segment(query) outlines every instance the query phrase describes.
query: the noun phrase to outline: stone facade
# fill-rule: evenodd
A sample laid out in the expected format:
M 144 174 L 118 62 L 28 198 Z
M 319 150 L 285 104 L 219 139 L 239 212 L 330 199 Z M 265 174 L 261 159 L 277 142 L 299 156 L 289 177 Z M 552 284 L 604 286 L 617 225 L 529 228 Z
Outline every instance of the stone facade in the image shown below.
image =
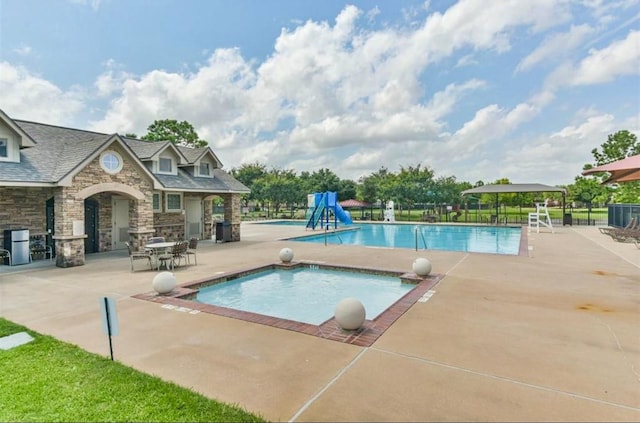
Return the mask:
M 70 267 L 84 264 L 84 240 L 87 236 L 84 232 L 85 213 L 84 204 L 85 199 L 92 198 L 98 202 L 99 210 L 105 215 L 99 222 L 98 234 L 105 236 L 105 240 L 101 240 L 100 250 L 109 248 L 111 244 L 110 219 L 111 196 L 103 192 L 108 191 L 130 198 L 129 204 L 129 231 L 132 245 L 138 248 L 142 246 L 153 226 L 152 200 L 153 182 L 130 157 L 129 153 L 116 143 L 109 148 L 118 153 L 123 159 L 122 169 L 116 174 L 107 173 L 101 166 L 99 157 L 95 158 L 73 177 L 71 186 L 60 187 L 56 193 L 54 206 L 55 214 L 55 233 L 53 237 L 55 241 L 56 264 L 61 267 Z
M 29 228 L 31 235 L 46 235 L 46 201 L 54 195 L 55 188 L 34 188 L 26 189 L 22 187 L 0 187 L 0 248 L 4 243 L 4 230 L 8 229 Z
M 181 212 L 153 212 L 153 179 L 119 143 L 114 141 L 107 149 L 117 152 L 123 159 L 122 169 L 114 174 L 106 172 L 100 164 L 100 155 L 94 158 L 72 177 L 68 185 L 52 187 L 0 187 L 0 239 L 3 238 L 3 229 L 29 228 L 31 235 L 48 236 L 46 205 L 48 200 L 53 199 L 54 221 L 53 236 L 48 238 L 48 243 L 52 243 L 57 267 L 70 267 L 83 265 L 85 261 L 85 199 L 97 205 L 97 251 L 111 251 L 114 247 L 113 219 L 114 215 L 114 198 L 127 198 L 129 203 L 128 218 L 129 241 L 135 251 L 143 248 L 149 236 L 163 236 L 169 240 L 185 239 L 185 214 Z M 240 194 L 219 194 L 224 200 L 224 221 L 232 222 L 232 241 L 240 241 Z M 212 235 L 212 193 L 198 193 L 185 193 L 183 197 L 183 210 L 187 200 L 194 199 L 202 202 L 202 237 L 209 240 Z

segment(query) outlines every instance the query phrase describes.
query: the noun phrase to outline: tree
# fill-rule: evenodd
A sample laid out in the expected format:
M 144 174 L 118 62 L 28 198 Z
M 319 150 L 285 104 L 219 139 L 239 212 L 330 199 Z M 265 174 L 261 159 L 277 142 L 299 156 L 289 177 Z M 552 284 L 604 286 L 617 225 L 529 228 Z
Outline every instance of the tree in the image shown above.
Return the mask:
M 394 196 L 402 204 L 406 204 L 410 212 L 416 203 L 426 202 L 429 191 L 433 189 L 434 184 L 433 177 L 435 172 L 427 167 L 423 168 L 419 164 L 414 167 L 409 165 L 406 169 L 403 166 L 394 181 Z
M 602 151 L 599 151 L 596 147 L 591 151 L 596 161 L 596 166 L 603 165 L 615 161 L 623 159 L 627 157 L 640 154 L 640 143 L 638 143 L 637 136 L 627 130 L 621 130 L 613 134 L 608 135 L 607 141 L 601 145 Z
M 255 163 L 247 164 L 243 164 L 240 168 L 231 170 L 231 175 L 246 186 L 250 188 L 251 192 L 242 196 L 245 206 L 247 206 L 249 201 L 253 200 L 257 201 L 260 199 L 261 187 L 255 182 L 267 174 L 266 165 L 260 163 L 256 161 Z
M 272 203 L 274 208 L 274 215 L 278 214 L 282 205 L 285 204 L 291 205 L 300 203 L 307 196 L 302 193 L 300 179 L 296 177 L 294 170 L 281 170 L 275 168 L 258 180 L 264 185 L 263 192 L 264 198 Z
M 323 168 L 310 174 L 307 172 L 303 172 L 302 178 L 304 182 L 304 187 L 307 191 L 308 195 L 315 192 L 323 192 L 327 191 L 338 192 L 340 188 L 340 179 L 334 172 L 327 168 Z
M 174 144 L 189 147 L 204 147 L 208 145 L 207 141 L 200 139 L 193 126 L 187 121 L 178 122 L 177 120 L 167 119 L 162 120 L 157 120 L 147 128 L 148 133 L 142 137 L 143 140 L 156 141 L 170 141 Z
M 339 201 L 351 199 L 355 199 L 357 195 L 357 185 L 355 181 L 346 179 L 344 180 L 340 180 L 339 182 L 338 197 Z

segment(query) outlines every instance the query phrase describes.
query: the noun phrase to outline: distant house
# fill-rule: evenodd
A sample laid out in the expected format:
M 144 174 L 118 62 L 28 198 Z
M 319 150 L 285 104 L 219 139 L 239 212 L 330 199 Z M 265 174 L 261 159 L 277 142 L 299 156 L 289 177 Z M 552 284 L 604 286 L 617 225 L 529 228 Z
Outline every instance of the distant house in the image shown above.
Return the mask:
M 212 198 L 217 195 L 224 200 L 224 220 L 230 223 L 231 241 L 240 241 L 240 196 L 250 190 L 223 170 L 222 163 L 210 148 L 192 148 L 177 146 L 169 142 L 153 142 L 128 138 L 115 134 L 107 134 L 12 119 L 0 109 L 0 246 L 2 248 L 5 229 L 29 228 L 31 237 L 40 237 L 53 248 L 57 266 L 64 267 L 84 265 L 86 254 L 126 248 L 127 240 L 136 249 L 143 248 L 149 236 L 164 236 L 169 240 L 211 237 L 214 223 L 212 219 Z

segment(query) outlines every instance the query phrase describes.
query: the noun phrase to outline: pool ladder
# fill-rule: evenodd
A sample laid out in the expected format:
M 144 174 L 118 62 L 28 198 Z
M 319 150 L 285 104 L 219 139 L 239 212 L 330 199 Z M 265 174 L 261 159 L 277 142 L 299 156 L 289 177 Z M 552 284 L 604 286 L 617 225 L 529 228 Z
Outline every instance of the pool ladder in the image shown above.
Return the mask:
M 419 245 L 418 238 L 418 233 L 419 233 L 423 243 L 425 251 L 427 249 L 428 249 L 427 245 L 426 240 L 422 231 L 422 230 L 417 227 L 415 229 L 415 250 L 418 251 L 418 243 Z
M 324 239 L 324 243 L 326 247 L 328 244 L 328 240 L 327 242 L 329 230 L 327 225 L 326 227 L 325 225 Z M 334 231 L 334 233 L 337 238 L 339 242 L 339 244 L 343 244 L 343 243 L 338 232 L 336 231 Z

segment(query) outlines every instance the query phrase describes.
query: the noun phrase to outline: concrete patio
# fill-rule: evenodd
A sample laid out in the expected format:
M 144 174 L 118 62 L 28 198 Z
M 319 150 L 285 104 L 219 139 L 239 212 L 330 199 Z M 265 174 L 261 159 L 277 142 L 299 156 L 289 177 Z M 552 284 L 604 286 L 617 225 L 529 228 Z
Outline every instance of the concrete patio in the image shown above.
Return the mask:
M 559 227 L 553 235 L 547 231 L 528 235 L 529 256 L 511 256 L 339 246 L 283 241 L 279 239 L 306 233 L 303 227 L 242 223 L 242 241 L 234 243 L 201 242 L 198 248 L 198 264 L 174 270 L 179 283 L 252 266 L 277 262 L 280 249 L 286 246 L 294 250 L 296 260 L 313 260 L 321 262 L 408 271 L 416 257 L 428 257 L 434 265 L 433 272 L 444 275 L 429 302 L 417 302 L 370 347 L 360 347 L 226 317 L 164 308 L 159 304 L 131 297 L 150 290 L 154 271 L 147 270 L 131 273 L 126 251 L 90 255 L 85 266 L 60 270 L 47 261 L 16 267 L 0 266 L 0 316 L 104 356 L 109 356 L 108 340 L 102 331 L 99 300 L 104 296 L 116 297 L 120 332 L 114 339 L 114 359 L 135 368 L 192 389 L 207 396 L 241 406 L 272 421 L 640 421 L 640 251 L 632 244 L 619 244 L 593 227 Z

